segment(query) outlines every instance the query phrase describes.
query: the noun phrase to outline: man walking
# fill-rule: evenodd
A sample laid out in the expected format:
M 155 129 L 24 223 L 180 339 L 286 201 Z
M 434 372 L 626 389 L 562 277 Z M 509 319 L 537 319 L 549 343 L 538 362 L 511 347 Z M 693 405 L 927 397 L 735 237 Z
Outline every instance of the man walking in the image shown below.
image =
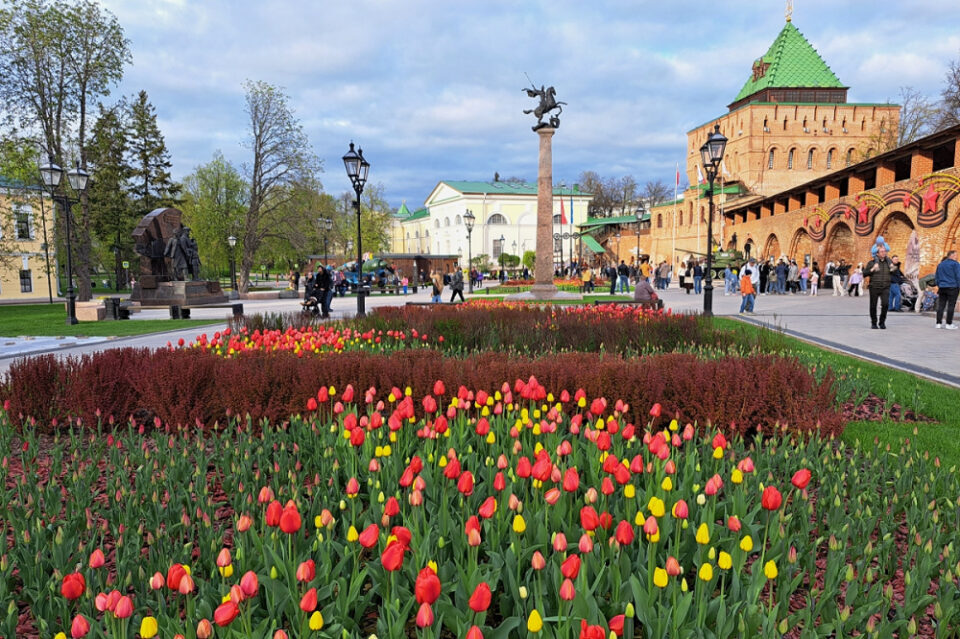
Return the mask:
M 870 277 L 869 289 L 870 309 L 871 329 L 886 329 L 885 322 L 889 304 L 892 263 L 887 257 L 885 248 L 881 246 L 877 251 L 876 257 L 868 262 L 863 271 L 863 277 Z M 876 310 L 876 305 L 879 300 L 881 309 L 879 319 Z
M 451 284 L 452 293 L 450 303 L 454 302 L 455 298 L 459 295 L 461 302 L 466 302 L 463 295 L 464 281 L 463 272 L 459 266 L 457 266 L 454 272 Z
M 954 312 L 960 290 L 960 264 L 957 260 L 957 251 L 951 249 L 937 267 L 935 275 L 938 289 L 936 327 L 955 331 L 958 327 L 953 322 Z M 946 324 L 941 323 L 943 318 L 944 310 L 946 310 Z
M 625 264 L 624 260 L 621 260 L 620 264 L 617 268 L 617 272 L 619 279 L 618 291 L 622 293 L 630 293 L 629 276 L 630 271 L 628 266 Z
M 891 281 L 889 303 L 889 310 L 892 312 L 901 312 L 901 285 L 904 280 L 898 256 L 894 255 L 890 257 L 893 267 L 891 274 Z

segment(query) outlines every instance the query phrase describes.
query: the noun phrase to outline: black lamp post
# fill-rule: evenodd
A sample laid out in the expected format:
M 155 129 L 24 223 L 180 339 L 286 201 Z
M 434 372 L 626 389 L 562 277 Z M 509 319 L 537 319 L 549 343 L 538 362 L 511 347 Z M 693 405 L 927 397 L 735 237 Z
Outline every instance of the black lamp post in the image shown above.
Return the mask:
M 464 216 L 464 222 L 468 237 L 468 272 L 469 284 L 468 289 L 469 293 L 473 293 L 472 258 L 472 232 L 475 222 L 475 215 L 468 208 Z
M 712 266 L 713 238 L 712 230 L 713 212 L 713 189 L 718 170 L 723 157 L 727 140 L 719 131 L 719 125 L 715 125 L 714 131 L 708 136 L 707 140 L 700 149 L 701 157 L 707 176 L 709 184 L 708 197 L 709 208 L 707 233 L 708 237 L 706 272 L 706 283 L 704 287 L 704 304 L 703 315 L 712 316 L 713 278 Z
M 326 267 L 328 260 L 328 235 L 334 225 L 332 219 L 320 217 L 318 220 L 319 226 L 323 233 L 323 244 L 324 266 Z
M 500 278 L 502 282 L 506 282 L 506 275 L 504 269 L 505 238 L 505 236 L 501 234 L 500 241 L 500 253 L 499 257 L 500 267 Z
M 362 148 L 354 151 L 354 143 L 350 142 L 349 149 L 342 159 L 356 195 L 354 206 L 356 211 L 357 225 L 357 317 L 365 317 L 365 305 L 362 272 L 363 261 L 362 256 L 361 215 L 361 195 L 368 176 L 370 165 L 364 158 L 362 154 Z
M 230 248 L 230 266 L 231 288 L 231 292 L 229 296 L 230 299 L 238 299 L 239 295 L 237 289 L 236 271 L 235 262 L 235 249 L 237 242 L 237 238 L 232 235 L 227 238 L 227 242 Z
M 635 216 L 637 224 L 636 234 L 637 244 L 637 250 L 636 265 L 639 272 L 640 258 L 640 230 L 643 219 L 646 214 L 646 209 L 642 201 L 638 205 L 638 206 L 635 212 Z
M 73 325 L 78 323 L 76 316 L 76 297 L 73 285 L 71 226 L 71 206 L 80 200 L 67 197 L 65 188 L 60 188 L 64 171 L 58 165 L 54 164 L 52 156 L 48 156 L 48 165 L 41 166 L 39 169 L 45 189 L 49 192 L 53 200 L 60 203 L 64 213 L 67 254 L 67 313 L 66 324 Z M 66 174 L 71 187 L 80 197 L 87 191 L 90 175 L 77 164 L 76 168 Z

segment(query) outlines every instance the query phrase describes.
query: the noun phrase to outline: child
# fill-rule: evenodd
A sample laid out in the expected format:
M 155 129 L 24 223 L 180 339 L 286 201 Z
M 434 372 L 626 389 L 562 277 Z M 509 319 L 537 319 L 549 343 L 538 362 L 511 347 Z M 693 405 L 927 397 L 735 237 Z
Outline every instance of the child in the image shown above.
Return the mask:
M 401 281 L 401 283 L 403 291 L 403 295 L 407 295 L 408 293 L 408 286 L 409 282 L 408 277 L 404 276 Z
M 753 314 L 754 309 L 755 291 L 752 282 L 751 275 L 752 271 L 749 269 L 744 269 L 740 282 L 740 290 L 742 297 L 742 301 L 740 309 L 740 314 Z
M 876 259 L 876 254 L 879 247 L 884 247 L 889 254 L 890 247 L 885 240 L 883 236 L 878 236 L 874 244 L 871 248 L 871 257 Z
M 810 296 L 817 296 L 818 292 L 819 273 L 815 270 L 811 270 L 810 275 L 809 281 L 810 287 Z

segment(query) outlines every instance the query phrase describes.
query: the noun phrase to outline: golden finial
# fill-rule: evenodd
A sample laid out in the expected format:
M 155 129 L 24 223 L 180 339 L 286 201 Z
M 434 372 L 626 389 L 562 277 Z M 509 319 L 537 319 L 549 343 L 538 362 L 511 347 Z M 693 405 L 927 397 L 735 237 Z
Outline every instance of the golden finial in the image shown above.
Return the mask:
M 786 0 L 786 9 L 785 16 L 788 23 L 792 21 L 793 5 L 793 0 Z

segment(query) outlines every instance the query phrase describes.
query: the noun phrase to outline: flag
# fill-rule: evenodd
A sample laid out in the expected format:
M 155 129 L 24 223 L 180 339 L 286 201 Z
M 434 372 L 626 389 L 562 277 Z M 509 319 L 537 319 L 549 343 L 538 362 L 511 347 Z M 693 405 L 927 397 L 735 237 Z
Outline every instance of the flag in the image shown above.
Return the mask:
M 696 165 L 698 183 L 701 184 L 705 184 L 706 182 L 704 177 L 699 166 L 699 164 Z
M 567 219 L 565 214 L 564 201 L 561 195 L 561 224 L 563 225 L 567 224 Z
M 679 187 L 680 180 L 679 163 L 677 163 L 676 168 L 676 186 Z
M 722 160 L 721 164 L 722 170 L 722 174 L 728 176 L 730 175 L 727 169 L 725 164 L 725 160 Z

